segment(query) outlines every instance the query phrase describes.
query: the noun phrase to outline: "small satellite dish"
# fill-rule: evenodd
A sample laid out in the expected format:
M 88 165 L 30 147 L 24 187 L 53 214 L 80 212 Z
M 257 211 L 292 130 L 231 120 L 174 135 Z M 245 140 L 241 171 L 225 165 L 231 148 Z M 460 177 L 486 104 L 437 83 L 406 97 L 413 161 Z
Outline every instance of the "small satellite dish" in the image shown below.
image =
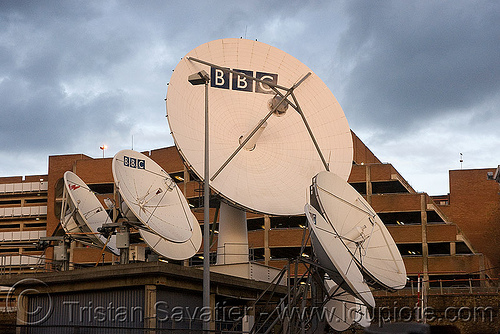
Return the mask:
M 332 280 L 327 277 L 324 281 L 325 287 L 329 295 L 333 295 L 333 297 L 326 302 L 324 306 L 325 308 L 326 318 L 329 325 L 336 331 L 341 332 L 346 330 L 356 323 L 364 327 L 368 327 L 370 325 L 371 321 L 370 315 L 366 306 L 358 299 L 341 288 Z
M 406 284 L 406 270 L 400 253 L 392 237 L 384 224 L 373 209 L 359 193 L 342 178 L 330 172 L 321 172 L 313 178 L 313 183 L 311 187 L 311 203 L 326 219 L 333 230 L 337 241 L 349 252 L 349 256 L 354 259 L 367 280 L 372 285 L 386 289 L 402 289 Z
M 87 238 L 101 247 L 105 245 L 112 252 L 117 255 L 121 254 L 116 247 L 116 241 L 114 235 L 108 240 L 97 231 L 104 223 L 111 223 L 111 219 L 100 202 L 92 191 L 77 175 L 70 171 L 66 171 L 63 177 L 65 188 L 70 200 L 65 202 L 67 206 L 62 222 L 62 226 L 66 233 L 70 234 L 81 233 Z
M 190 84 L 187 77 L 203 70 L 210 74 L 210 89 L 208 93 L 209 112 L 210 186 L 231 204 L 253 211 L 276 215 L 300 215 L 307 200 L 307 191 L 312 177 L 322 170 L 330 170 L 346 180 L 349 176 L 352 163 L 353 147 L 350 129 L 341 107 L 327 86 L 305 65 L 285 52 L 261 42 L 243 39 L 222 39 L 209 42 L 194 49 L 185 56 L 176 67 L 170 80 L 166 99 L 168 122 L 176 145 L 180 153 L 202 180 L 204 175 L 204 125 L 205 95 L 204 90 Z
M 313 249 L 318 259 L 319 264 L 324 268 L 331 279 L 344 290 L 361 300 L 365 304 L 374 308 L 375 302 L 371 290 L 365 282 L 362 274 L 352 258 L 331 226 L 319 212 L 315 208 L 306 203 L 304 210 L 308 221 L 308 226 L 310 230 Z
M 171 259 L 185 259 L 194 255 L 201 245 L 201 231 L 198 221 L 189 208 L 187 201 L 175 182 L 158 164 L 148 157 L 138 152 L 131 150 L 122 150 L 114 156 L 112 166 L 113 177 L 124 203 L 120 206 L 128 219 L 135 218 L 144 226 L 138 231 L 151 248 L 160 254 Z

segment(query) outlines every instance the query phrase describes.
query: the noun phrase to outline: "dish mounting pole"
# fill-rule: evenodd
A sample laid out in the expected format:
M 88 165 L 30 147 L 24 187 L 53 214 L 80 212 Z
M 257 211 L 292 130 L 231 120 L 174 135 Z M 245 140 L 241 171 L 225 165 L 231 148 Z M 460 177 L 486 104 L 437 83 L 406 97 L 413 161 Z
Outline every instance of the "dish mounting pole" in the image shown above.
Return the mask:
M 210 239 L 209 198 L 210 194 L 209 179 L 209 124 L 208 101 L 208 90 L 210 78 L 206 71 L 203 70 L 190 75 L 189 74 L 188 81 L 191 85 L 204 85 L 205 89 L 205 106 L 204 117 L 205 125 L 204 129 L 205 133 L 204 140 L 204 218 L 203 241 L 203 310 L 211 310 L 210 303 L 210 264 L 209 260 L 210 254 Z M 210 316 L 210 321 L 205 321 L 203 324 L 203 328 L 204 332 L 209 332 L 212 319 Z M 193 60 L 195 59 L 188 58 L 188 60 Z
M 209 251 L 210 245 L 210 238 L 209 234 L 210 230 L 209 225 L 209 198 L 210 194 L 209 181 L 209 126 L 208 103 L 208 86 L 209 80 L 208 75 L 205 75 L 205 123 L 204 168 L 204 230 L 203 241 L 204 247 L 203 254 L 204 252 L 203 277 L 203 305 L 205 309 L 210 309 L 210 264 L 209 259 L 210 255 Z M 204 321 L 204 331 L 210 331 L 210 321 Z

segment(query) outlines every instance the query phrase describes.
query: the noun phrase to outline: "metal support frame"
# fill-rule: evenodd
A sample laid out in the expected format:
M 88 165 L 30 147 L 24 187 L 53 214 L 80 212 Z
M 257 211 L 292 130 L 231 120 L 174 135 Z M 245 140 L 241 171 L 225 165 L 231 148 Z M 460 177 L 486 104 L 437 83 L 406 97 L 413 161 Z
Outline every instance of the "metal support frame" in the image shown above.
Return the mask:
M 304 82 L 308 78 L 313 74 L 309 71 L 291 87 L 286 87 L 275 84 L 269 81 L 260 79 L 244 73 L 240 72 L 202 60 L 192 57 L 188 57 L 188 60 L 229 72 L 251 80 L 265 84 L 271 88 L 276 94 L 276 96 L 280 96 L 282 99 L 259 123 L 241 143 L 238 147 L 224 163 L 219 168 L 209 180 L 213 181 L 234 157 L 246 144 L 271 115 L 277 110 L 284 101 L 293 107 L 301 117 L 310 137 L 321 160 L 325 170 L 329 171 L 329 166 L 310 127 L 304 114 L 294 94 L 294 90 Z M 287 92 L 284 95 L 280 90 Z M 292 97 L 293 101 L 289 100 L 288 97 Z
M 331 293 L 327 291 L 324 283 L 325 269 L 316 260 L 314 256 L 310 259 L 301 255 L 294 259 L 290 259 L 288 263 L 271 283 L 269 287 L 258 297 L 253 306 L 255 310 L 262 310 L 268 313 L 262 313 L 257 316 L 253 327 L 250 332 L 252 334 L 276 332 L 289 334 L 296 333 L 308 333 L 323 332 L 326 325 L 326 321 L 320 317 L 327 302 L 343 296 L 346 292 L 340 292 L 340 285 L 336 290 Z M 274 296 L 275 289 L 283 277 L 287 277 L 287 294 L 278 302 L 274 304 L 270 301 Z M 301 254 L 303 254 L 310 237 L 309 229 L 304 229 L 301 248 Z M 306 270 L 302 275 L 298 274 L 299 266 L 304 266 Z M 266 300 L 262 297 L 272 288 L 270 287 L 274 287 Z M 293 284 L 291 281 L 292 272 L 294 276 Z M 274 308 L 270 309 L 271 304 Z
M 263 333 L 267 334 L 279 327 L 278 333 L 314 333 L 322 324 L 317 314 L 312 313 L 320 300 L 322 307 L 330 298 L 335 298 L 334 294 L 325 299 L 324 297 L 327 293 L 323 284 L 322 271 L 317 268 L 313 262 L 304 262 L 300 256 L 295 259 L 291 259 L 278 276 L 279 278 L 275 284 L 276 279 L 269 285 L 275 287 L 285 274 L 287 275 L 287 295 L 274 305 L 271 300 L 274 296 L 274 288 L 265 302 L 261 299 L 269 289 L 263 292 L 255 302 L 254 308 L 259 310 L 258 304 L 264 302 L 262 309 L 268 313 L 262 313 L 257 317 L 253 327 L 250 332 L 251 334 Z M 305 265 L 307 271 L 300 276 L 296 275 L 293 284 L 291 281 L 291 272 L 297 273 L 299 265 Z M 271 304 L 275 307 L 270 309 Z M 264 315 L 268 315 L 264 319 Z

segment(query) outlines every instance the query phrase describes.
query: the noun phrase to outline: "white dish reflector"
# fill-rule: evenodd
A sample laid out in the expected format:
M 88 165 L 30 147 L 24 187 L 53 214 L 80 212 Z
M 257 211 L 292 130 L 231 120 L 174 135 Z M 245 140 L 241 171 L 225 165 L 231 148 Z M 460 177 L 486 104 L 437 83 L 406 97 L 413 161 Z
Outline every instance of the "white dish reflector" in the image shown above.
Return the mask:
M 324 282 L 327 293 L 334 296 L 325 303 L 326 319 L 329 325 L 336 331 L 345 331 L 353 325 L 358 324 L 364 327 L 368 327 L 370 325 L 371 321 L 370 315 L 366 306 L 358 299 L 352 295 L 346 292 L 333 281 L 327 278 Z
M 313 249 L 318 259 L 319 263 L 327 272 L 331 279 L 337 283 L 342 289 L 353 295 L 367 305 L 373 307 L 376 305 L 370 289 L 364 280 L 362 274 L 351 256 L 335 233 L 332 227 L 316 209 L 308 204 L 306 204 L 304 209 L 308 222 L 308 226 L 310 230 Z
M 112 165 L 113 177 L 126 206 L 143 225 L 144 229 L 140 229 L 141 235 L 151 248 L 158 253 L 171 259 L 185 259 L 194 255 L 198 250 L 201 244 L 201 231 L 198 221 L 190 209 L 186 199 L 173 179 L 158 164 L 148 157 L 138 152 L 131 150 L 123 150 L 115 154 Z
M 329 172 L 320 172 L 313 180 L 311 191 L 311 203 L 317 202 L 317 205 L 313 204 L 324 216 L 333 229 L 335 234 L 343 247 L 349 252 L 349 256 L 353 258 L 369 282 L 387 289 L 402 289 L 406 284 L 406 270 L 400 253 L 392 237 L 384 224 L 373 209 L 359 193 L 341 177 Z
M 66 202 L 68 206 L 65 213 L 63 211 L 64 216 L 62 224 L 63 229 L 69 234 L 82 233 L 94 243 L 102 248 L 106 244 L 107 248 L 116 255 L 121 254 L 116 247 L 116 240 L 113 235 L 108 242 L 106 238 L 97 231 L 103 224 L 112 222 L 109 216 L 102 205 L 93 192 L 77 175 L 70 171 L 66 171 L 63 177 L 65 188 L 70 200 Z M 74 239 L 78 239 L 78 235 L 76 235 Z
M 144 240 L 151 248 L 152 250 L 161 255 L 173 260 L 183 260 L 188 259 L 195 255 L 199 249 L 201 245 L 202 239 L 202 234 L 200 229 L 194 233 L 190 239 L 183 243 L 174 243 L 156 234 L 143 229 L 139 230 L 141 236 Z
M 353 150 L 350 128 L 339 104 L 327 86 L 305 65 L 285 52 L 261 42 L 243 39 L 220 39 L 201 45 L 187 54 L 176 67 L 169 83 L 166 103 L 169 126 L 179 152 L 202 180 L 204 175 L 204 130 L 205 88 L 191 85 L 187 80 L 190 75 L 202 71 L 209 73 L 211 80 L 208 94 L 209 108 L 210 165 L 211 187 L 232 203 L 252 211 L 278 215 L 300 215 L 307 200 L 307 190 L 313 176 L 328 166 L 329 170 L 347 180 L 351 170 Z M 282 94 L 272 90 L 270 85 Z

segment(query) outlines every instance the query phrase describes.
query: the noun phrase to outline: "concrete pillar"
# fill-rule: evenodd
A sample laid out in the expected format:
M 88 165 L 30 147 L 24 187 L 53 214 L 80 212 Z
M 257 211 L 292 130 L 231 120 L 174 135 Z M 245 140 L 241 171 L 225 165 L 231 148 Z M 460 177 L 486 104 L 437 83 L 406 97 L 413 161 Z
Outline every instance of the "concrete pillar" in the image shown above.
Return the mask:
M 69 270 L 74 270 L 74 250 L 76 246 L 76 241 L 72 240 L 70 243 L 69 254 Z
M 28 307 L 28 299 L 26 295 L 24 294 L 20 294 L 17 298 L 17 317 L 16 324 L 19 325 L 26 325 L 28 321 L 28 313 L 27 315 Z M 25 328 L 21 327 L 17 327 L 16 330 L 16 334 L 20 334 L 25 332 Z
M 156 311 L 155 307 L 157 300 L 157 292 L 156 285 L 145 285 L 145 299 L 144 303 L 145 307 L 144 318 L 145 316 L 144 323 L 144 328 L 148 329 L 151 328 L 156 328 Z M 152 334 L 156 333 L 155 329 L 150 331 L 144 331 L 148 334 Z
M 222 264 L 249 263 L 248 238 L 248 232 L 246 218 L 246 212 L 242 210 L 233 207 L 221 201 L 220 210 L 219 228 L 217 254 L 217 264 L 224 265 Z
M 372 190 L 371 173 L 371 167 L 370 165 L 366 165 L 365 167 L 366 189 L 366 198 L 367 202 L 371 205 Z
M 185 197 L 187 198 L 187 184 L 190 180 L 190 175 L 188 170 L 186 166 L 184 166 L 183 175 L 184 180 L 183 183 L 183 192 Z
M 486 272 L 484 255 L 482 253 L 479 259 L 480 263 L 480 286 L 483 287 L 487 286 L 488 285 L 486 281 Z
M 244 315 L 242 319 L 242 332 L 250 332 L 254 324 L 255 320 L 255 309 L 253 305 L 253 302 L 247 302 L 244 312 Z
M 269 233 L 271 225 L 270 223 L 270 219 L 269 215 L 264 215 L 264 251 L 265 265 L 267 266 L 269 265 L 270 257 L 269 238 Z
M 423 270 L 424 290 L 427 291 L 429 283 L 428 282 L 429 278 L 428 267 L 428 254 L 427 231 L 427 215 L 426 210 L 427 212 L 426 194 L 421 194 L 421 222 L 422 244 L 422 252 Z
M 215 331 L 215 315 L 216 299 L 216 295 L 215 293 L 211 293 L 210 296 L 210 308 L 211 312 L 210 323 L 210 332 Z

